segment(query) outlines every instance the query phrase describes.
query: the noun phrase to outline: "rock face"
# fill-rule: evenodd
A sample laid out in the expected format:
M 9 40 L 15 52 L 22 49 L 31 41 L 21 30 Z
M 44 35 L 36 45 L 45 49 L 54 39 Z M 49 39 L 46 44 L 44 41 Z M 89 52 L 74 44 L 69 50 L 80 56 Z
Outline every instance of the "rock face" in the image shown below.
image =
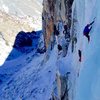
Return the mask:
M 58 30 L 60 34 L 63 34 L 63 31 L 65 31 L 66 37 L 67 39 L 70 38 L 70 34 L 69 30 L 70 32 L 71 22 L 71 16 L 72 8 L 71 10 L 72 6 L 73 0 L 44 0 L 43 3 L 43 11 L 42 18 L 43 26 L 42 24 L 43 28 L 43 31 L 45 39 L 45 45 L 47 49 L 48 47 L 48 45 L 52 43 L 50 42 L 54 42 L 54 36 L 55 30 L 54 25 L 56 28 L 56 30 Z
M 54 46 L 54 45 L 58 45 L 58 54 L 59 52 L 59 51 L 63 51 L 62 54 L 64 58 L 66 56 L 69 44 L 72 39 L 71 36 L 72 34 L 70 33 L 71 25 L 72 21 L 71 21 L 72 5 L 74 0 L 45 0 L 43 1 L 43 5 L 42 22 L 44 24 L 42 24 L 44 36 L 45 47 L 47 51 L 46 58 L 46 59 L 50 58 L 48 56 L 48 51 L 52 50 Z M 57 93 L 56 94 L 54 89 L 51 100 L 69 100 L 68 95 L 68 84 L 67 86 L 68 79 L 67 81 L 68 76 L 62 76 L 59 72 L 59 75 L 57 72 L 56 82 L 55 80 L 56 85 L 53 87 L 57 89 Z

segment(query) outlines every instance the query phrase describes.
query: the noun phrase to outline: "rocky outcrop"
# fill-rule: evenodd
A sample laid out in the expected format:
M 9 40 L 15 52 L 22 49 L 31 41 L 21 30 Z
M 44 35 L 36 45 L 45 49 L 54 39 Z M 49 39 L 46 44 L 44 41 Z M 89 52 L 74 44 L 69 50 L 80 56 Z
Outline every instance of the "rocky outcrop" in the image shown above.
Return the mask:
M 18 35 L 16 36 L 16 39 L 13 47 L 15 47 L 15 48 L 25 47 L 25 46 L 32 46 L 32 42 L 34 38 L 36 38 L 35 35 L 36 35 L 36 32 L 35 31 L 32 31 L 32 32 L 24 32 L 24 31 L 19 32 Z M 38 37 L 37 38 L 38 38 Z

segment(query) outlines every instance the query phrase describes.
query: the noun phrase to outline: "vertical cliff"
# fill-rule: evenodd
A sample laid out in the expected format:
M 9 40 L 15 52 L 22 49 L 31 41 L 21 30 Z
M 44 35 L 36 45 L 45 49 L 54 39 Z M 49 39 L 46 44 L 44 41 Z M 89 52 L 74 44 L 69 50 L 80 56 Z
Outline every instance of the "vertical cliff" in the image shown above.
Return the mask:
M 54 45 L 57 45 L 58 52 L 58 56 L 61 55 L 59 56 L 65 57 L 67 54 L 69 44 L 72 39 L 71 37 L 72 35 L 70 32 L 72 20 L 71 21 L 72 9 L 73 0 L 43 0 L 43 7 L 42 20 L 43 32 L 45 44 L 45 47 L 47 51 L 46 54 L 46 61 L 48 58 L 47 54 L 48 55 L 49 55 L 48 51 L 50 52 L 54 47 Z M 62 74 L 58 71 L 56 75 L 55 83 L 54 88 L 55 88 L 53 91 L 52 95 L 51 100 L 69 100 L 68 95 L 68 90 L 69 92 L 68 88 L 69 86 L 67 84 L 68 74 L 70 73 L 68 73 L 65 75 L 60 75 Z M 55 92 L 55 90 L 56 88 L 57 90 L 57 92 Z

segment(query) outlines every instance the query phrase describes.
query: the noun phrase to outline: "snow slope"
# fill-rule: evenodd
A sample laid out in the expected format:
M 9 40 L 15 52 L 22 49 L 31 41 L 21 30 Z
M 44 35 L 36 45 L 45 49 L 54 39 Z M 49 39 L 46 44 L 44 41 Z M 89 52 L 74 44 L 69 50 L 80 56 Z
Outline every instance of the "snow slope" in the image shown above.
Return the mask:
M 99 47 L 100 41 L 99 36 L 100 30 L 99 25 L 100 27 L 100 0 L 76 0 L 74 1 L 73 10 L 76 6 L 77 19 L 78 23 L 77 31 L 78 35 L 78 41 L 76 51 L 77 52 L 78 49 L 81 49 L 82 51 L 82 62 L 80 65 L 77 60 L 74 60 L 73 64 L 76 69 L 79 68 L 80 68 L 80 74 L 78 78 L 76 80 L 76 87 L 74 100 L 100 100 L 100 94 L 99 96 L 100 90 L 100 77 L 99 79 L 100 73 L 100 45 Z M 83 30 L 86 25 L 87 24 L 93 21 L 94 17 L 95 18 L 95 22 L 92 29 L 90 33 L 90 43 L 88 43 L 87 38 L 83 36 Z M 77 53 L 76 53 L 74 53 L 74 57 L 77 58 Z
M 20 57 L 13 61 L 7 62 L 6 61 L 6 65 L 8 62 L 9 66 L 6 66 L 5 64 L 4 68 L 1 68 L 0 70 L 2 75 L 3 74 L 4 76 L 4 72 L 8 77 L 9 73 L 11 75 L 13 71 L 14 73 L 14 75 L 4 84 L 0 86 L 1 89 L 0 94 L 0 99 L 3 100 L 21 100 L 19 99 L 26 100 L 48 100 L 51 94 L 50 94 L 52 90 L 53 83 L 55 80 L 55 74 L 56 68 L 55 64 L 56 60 L 56 53 L 54 51 L 56 50 L 54 50 L 51 55 L 50 59 L 47 63 L 43 65 L 42 63 L 44 58 L 44 55 L 38 55 L 40 54 L 33 55 L 33 52 L 27 54 Z M 11 67 L 11 68 L 9 67 L 10 65 Z
M 0 81 L 1 79 L 0 86 L 1 89 L 0 94 L 0 99 L 3 100 L 21 100 L 19 99 L 26 100 L 49 100 L 53 91 L 55 81 L 56 77 L 56 73 L 57 71 L 60 72 L 61 75 L 65 75 L 66 73 L 71 71 L 71 73 L 70 78 L 74 77 L 73 76 L 73 72 L 71 67 L 72 58 L 70 51 L 67 56 L 68 57 L 62 58 L 61 56 L 58 60 L 58 56 L 57 47 L 56 45 L 55 47 L 50 54 L 49 60 L 45 62 L 45 54 L 39 55 L 41 54 L 35 53 L 35 55 L 33 51 L 32 51 L 28 53 L 24 54 L 22 54 L 18 57 L 14 59 L 6 61 L 0 68 Z M 70 79 L 70 83 L 71 81 L 73 79 Z M 71 86 L 71 83 L 70 84 Z

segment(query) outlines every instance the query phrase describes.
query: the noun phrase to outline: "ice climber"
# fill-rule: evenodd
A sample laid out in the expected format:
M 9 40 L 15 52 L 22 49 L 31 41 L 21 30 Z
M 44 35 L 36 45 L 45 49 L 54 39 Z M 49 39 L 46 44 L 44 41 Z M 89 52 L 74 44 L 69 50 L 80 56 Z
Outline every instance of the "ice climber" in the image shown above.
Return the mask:
M 92 23 L 93 25 L 94 21 L 92 22 L 91 23 L 86 25 L 83 32 L 84 36 L 86 36 L 88 40 L 88 43 L 90 41 L 90 37 L 89 32 L 90 32 L 92 28 Z
M 81 50 L 78 50 L 79 60 L 81 63 L 82 59 L 82 54 Z

